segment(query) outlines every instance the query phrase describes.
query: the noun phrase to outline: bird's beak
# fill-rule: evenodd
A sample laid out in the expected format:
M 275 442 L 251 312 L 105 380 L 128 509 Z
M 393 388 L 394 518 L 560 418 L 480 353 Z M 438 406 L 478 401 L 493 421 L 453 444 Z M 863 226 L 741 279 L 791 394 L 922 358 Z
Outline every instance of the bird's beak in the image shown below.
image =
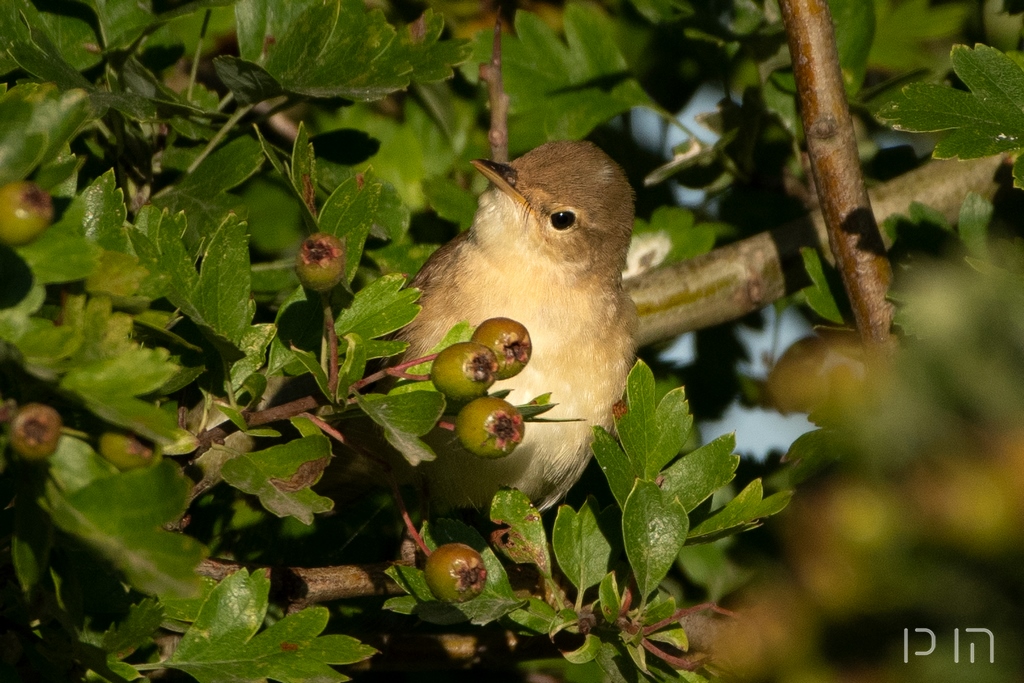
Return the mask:
M 482 159 L 478 159 L 471 162 L 479 171 L 499 189 L 513 199 L 527 206 L 528 202 L 522 194 L 516 189 L 517 173 L 515 169 L 507 164 Z

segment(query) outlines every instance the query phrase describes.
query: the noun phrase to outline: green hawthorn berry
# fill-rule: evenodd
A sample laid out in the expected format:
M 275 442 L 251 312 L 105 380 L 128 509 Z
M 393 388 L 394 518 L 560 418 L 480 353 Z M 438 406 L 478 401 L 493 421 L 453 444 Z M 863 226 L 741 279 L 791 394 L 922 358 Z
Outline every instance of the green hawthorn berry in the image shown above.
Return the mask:
M 497 358 L 491 349 L 479 343 L 473 341 L 456 343 L 441 351 L 433 362 L 430 377 L 435 387 L 448 397 L 457 400 L 468 400 L 483 396 L 496 379 L 498 364 Z
M 472 340 L 493 349 L 498 361 L 497 379 L 507 379 L 518 374 L 529 361 L 532 353 L 532 345 L 528 331 L 520 322 L 507 318 L 491 318 L 480 324 L 472 336 Z
M 37 403 L 30 403 L 21 407 L 11 422 L 10 442 L 12 449 L 27 461 L 41 461 L 46 459 L 56 450 L 63 425 L 62 420 L 58 412 L 49 406 Z
M 137 469 L 148 465 L 160 459 L 160 453 L 151 446 L 145 443 L 132 434 L 109 431 L 101 435 L 99 441 L 99 452 L 106 460 L 122 471 Z
M 345 244 L 337 237 L 323 233 L 316 233 L 304 239 L 296 259 L 296 273 L 301 284 L 308 289 L 319 292 L 329 291 L 341 281 L 345 274 Z
M 460 543 L 450 543 L 439 546 L 428 557 L 425 568 L 425 579 L 432 593 L 441 601 L 460 603 L 473 599 L 481 593 L 485 585 L 487 573 L 480 554 L 470 546 Z
M 455 433 L 463 447 L 475 455 L 485 458 L 499 458 L 509 455 L 523 439 L 525 426 L 522 416 L 514 406 L 501 399 L 489 396 L 476 399 L 464 406 L 457 416 L 455 424 Z
M 6 184 L 0 188 L 0 243 L 14 247 L 25 245 L 33 241 L 47 229 L 53 220 L 54 210 L 50 195 L 36 184 L 29 181 L 20 181 Z

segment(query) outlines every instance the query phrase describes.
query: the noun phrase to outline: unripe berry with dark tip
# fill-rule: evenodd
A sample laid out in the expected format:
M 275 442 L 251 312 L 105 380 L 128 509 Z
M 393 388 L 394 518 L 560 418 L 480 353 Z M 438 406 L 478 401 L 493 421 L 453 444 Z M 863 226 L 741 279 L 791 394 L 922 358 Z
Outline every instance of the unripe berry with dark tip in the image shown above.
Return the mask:
M 25 245 L 33 241 L 47 229 L 53 220 L 54 212 L 52 200 L 49 194 L 33 182 L 27 181 L 20 181 L 6 184 L 0 188 L 0 243 L 14 247 Z
M 483 590 L 486 582 L 487 572 L 480 554 L 470 546 L 460 543 L 448 543 L 440 546 L 433 551 L 427 560 L 425 568 L 425 579 L 432 593 L 441 601 L 459 603 L 468 601 L 478 596 Z
M 337 237 L 324 233 L 316 233 L 304 239 L 296 259 L 296 273 L 301 284 L 308 289 L 319 292 L 326 292 L 336 286 L 345 276 L 345 244 Z
M 144 467 L 160 459 L 160 453 L 150 446 L 131 434 L 110 431 L 102 434 L 99 440 L 99 452 L 109 462 L 122 471 L 127 471 Z
M 507 318 L 491 318 L 480 324 L 472 336 L 472 341 L 486 345 L 494 351 L 498 361 L 497 379 L 507 379 L 518 374 L 529 361 L 532 353 L 532 345 L 528 331 L 520 322 Z
M 433 362 L 430 377 L 435 387 L 448 397 L 457 400 L 470 400 L 484 395 L 489 387 L 495 382 L 498 365 L 497 358 L 491 349 L 479 343 L 471 341 L 456 343 L 441 351 Z
M 525 429 L 523 418 L 517 409 L 507 401 L 494 397 L 483 397 L 474 400 L 462 408 L 456 418 L 455 431 L 457 437 L 464 448 L 475 455 L 485 458 L 499 458 L 509 455 L 522 441 Z
M 20 408 L 11 423 L 10 442 L 11 448 L 25 460 L 38 461 L 46 459 L 56 450 L 61 434 L 63 423 L 59 413 L 50 406 L 37 403 L 29 403 Z

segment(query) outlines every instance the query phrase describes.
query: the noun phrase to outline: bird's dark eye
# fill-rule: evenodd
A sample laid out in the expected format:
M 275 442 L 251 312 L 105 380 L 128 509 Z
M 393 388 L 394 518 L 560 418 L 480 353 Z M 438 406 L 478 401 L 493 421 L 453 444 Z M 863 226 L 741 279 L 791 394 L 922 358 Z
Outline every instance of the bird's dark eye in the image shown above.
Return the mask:
M 563 230 L 572 226 L 576 220 L 576 214 L 570 211 L 560 211 L 553 213 L 550 217 L 551 225 L 558 230 Z

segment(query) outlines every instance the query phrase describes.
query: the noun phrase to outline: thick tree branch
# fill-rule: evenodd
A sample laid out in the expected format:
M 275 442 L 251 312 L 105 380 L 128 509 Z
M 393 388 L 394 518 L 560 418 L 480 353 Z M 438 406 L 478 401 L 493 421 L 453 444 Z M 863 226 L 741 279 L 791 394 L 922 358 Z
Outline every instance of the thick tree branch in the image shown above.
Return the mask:
M 361 597 L 403 595 L 404 591 L 384 572 L 393 563 L 378 563 L 365 565 L 347 565 L 313 568 L 285 567 L 258 567 L 269 569 L 274 600 L 287 606 L 289 611 L 295 611 L 309 605 L 341 599 Z M 256 569 L 257 567 L 223 560 L 207 559 L 202 561 L 197 569 L 198 574 L 219 581 L 242 568 Z
M 717 249 L 697 258 L 655 269 L 626 281 L 625 286 L 635 301 L 640 315 L 639 343 L 643 345 L 671 339 L 679 334 L 728 322 L 759 309 L 808 284 L 799 252 L 800 247 L 821 248 L 829 242 L 823 212 L 816 210 L 805 217 L 772 230 Z M 962 200 L 971 191 L 991 198 L 999 185 L 993 178 L 1002 161 L 998 156 L 968 161 L 932 161 L 869 191 L 875 217 L 880 223 L 893 214 L 905 214 L 912 202 L 921 202 L 939 211 L 952 222 L 956 221 Z
M 797 88 L 801 115 L 818 196 L 829 235 L 829 242 L 852 307 L 857 328 L 864 343 L 878 347 L 889 346 L 893 307 L 885 298 L 892 274 L 863 180 L 852 121 L 847 103 L 831 17 L 827 0 L 779 0 L 787 35 Z

